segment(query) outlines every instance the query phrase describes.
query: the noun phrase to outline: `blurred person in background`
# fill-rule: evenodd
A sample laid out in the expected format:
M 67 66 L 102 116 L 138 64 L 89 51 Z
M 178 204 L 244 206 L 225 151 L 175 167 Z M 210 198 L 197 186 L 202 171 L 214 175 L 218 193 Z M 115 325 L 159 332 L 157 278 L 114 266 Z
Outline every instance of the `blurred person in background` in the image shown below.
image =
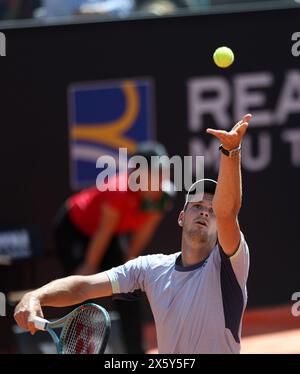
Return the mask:
M 74 194 L 65 202 L 56 219 L 55 230 L 55 238 L 58 255 L 61 260 L 65 275 L 75 274 L 86 275 L 93 274 L 100 270 L 106 270 L 122 264 L 126 261 L 135 258 L 140 255 L 151 239 L 164 214 L 169 210 L 173 194 L 172 190 L 163 190 L 163 185 L 171 187 L 171 182 L 164 180 L 159 176 L 158 184 L 159 190 L 154 192 L 147 185 L 147 190 L 131 191 L 129 184 L 129 173 L 120 173 L 111 177 L 105 190 L 101 191 L 95 186 Z M 136 296 L 132 294 L 132 302 L 117 301 L 116 306 L 120 316 L 124 339 L 128 353 L 143 353 L 142 346 L 142 325 L 139 301 Z M 141 170 L 147 177 L 149 185 L 152 177 L 151 172 L 153 165 L 152 156 L 161 156 L 166 155 L 166 148 L 158 142 L 142 142 L 138 147 L 137 155 L 145 158 L 148 166 Z M 117 186 L 115 191 L 108 189 L 113 185 Z M 121 184 L 126 188 L 120 188 Z

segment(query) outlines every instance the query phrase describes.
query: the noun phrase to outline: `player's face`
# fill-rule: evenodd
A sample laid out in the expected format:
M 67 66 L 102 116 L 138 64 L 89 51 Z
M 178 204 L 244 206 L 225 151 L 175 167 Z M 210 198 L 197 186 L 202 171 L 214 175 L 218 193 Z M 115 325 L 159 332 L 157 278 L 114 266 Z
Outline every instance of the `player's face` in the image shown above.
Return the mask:
M 192 233 L 198 233 L 202 235 L 207 236 L 216 235 L 216 218 L 212 206 L 213 195 L 211 194 L 205 193 L 203 198 L 204 199 L 198 202 L 190 202 L 182 216 L 182 224 L 185 231 Z

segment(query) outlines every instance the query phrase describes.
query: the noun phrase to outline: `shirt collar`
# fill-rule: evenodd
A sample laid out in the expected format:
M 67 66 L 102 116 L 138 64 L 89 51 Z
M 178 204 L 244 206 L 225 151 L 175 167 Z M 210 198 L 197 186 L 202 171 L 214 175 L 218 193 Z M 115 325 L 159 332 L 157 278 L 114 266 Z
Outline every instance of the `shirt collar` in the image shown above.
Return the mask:
M 176 271 L 185 272 L 192 271 L 202 267 L 206 262 L 208 258 L 207 256 L 207 258 L 203 260 L 198 263 L 188 266 L 183 266 L 182 263 L 182 256 L 181 254 L 176 258 L 175 265 L 175 269 Z

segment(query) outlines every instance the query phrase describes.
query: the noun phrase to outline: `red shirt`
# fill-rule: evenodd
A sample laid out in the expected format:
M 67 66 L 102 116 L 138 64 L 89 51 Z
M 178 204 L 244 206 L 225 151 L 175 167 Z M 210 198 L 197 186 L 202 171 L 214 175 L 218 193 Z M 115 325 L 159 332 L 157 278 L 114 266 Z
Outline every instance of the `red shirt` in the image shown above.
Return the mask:
M 141 197 L 139 192 L 134 192 L 128 189 L 125 191 L 119 191 L 117 187 L 124 183 L 127 186 L 128 179 L 126 174 L 114 176 L 116 178 L 109 183 L 116 183 L 117 189 L 116 191 L 111 191 L 107 190 L 103 192 L 94 187 L 86 189 L 70 197 L 68 201 L 69 209 L 69 217 L 76 227 L 86 235 L 91 236 L 96 232 L 101 222 L 101 208 L 103 203 L 118 211 L 120 215 L 119 221 L 114 234 L 120 234 L 136 230 L 144 224 L 150 216 L 151 213 L 145 211 L 141 211 Z

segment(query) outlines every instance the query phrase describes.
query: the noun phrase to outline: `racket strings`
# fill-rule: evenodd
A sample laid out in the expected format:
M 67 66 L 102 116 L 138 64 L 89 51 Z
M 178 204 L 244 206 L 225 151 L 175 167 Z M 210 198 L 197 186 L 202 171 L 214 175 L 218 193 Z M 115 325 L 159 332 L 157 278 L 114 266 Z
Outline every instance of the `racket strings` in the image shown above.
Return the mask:
M 106 321 L 102 312 L 93 307 L 86 307 L 79 310 L 77 314 L 67 323 L 62 333 L 61 340 L 63 347 L 63 352 L 66 354 L 96 354 L 101 350 L 106 330 Z

